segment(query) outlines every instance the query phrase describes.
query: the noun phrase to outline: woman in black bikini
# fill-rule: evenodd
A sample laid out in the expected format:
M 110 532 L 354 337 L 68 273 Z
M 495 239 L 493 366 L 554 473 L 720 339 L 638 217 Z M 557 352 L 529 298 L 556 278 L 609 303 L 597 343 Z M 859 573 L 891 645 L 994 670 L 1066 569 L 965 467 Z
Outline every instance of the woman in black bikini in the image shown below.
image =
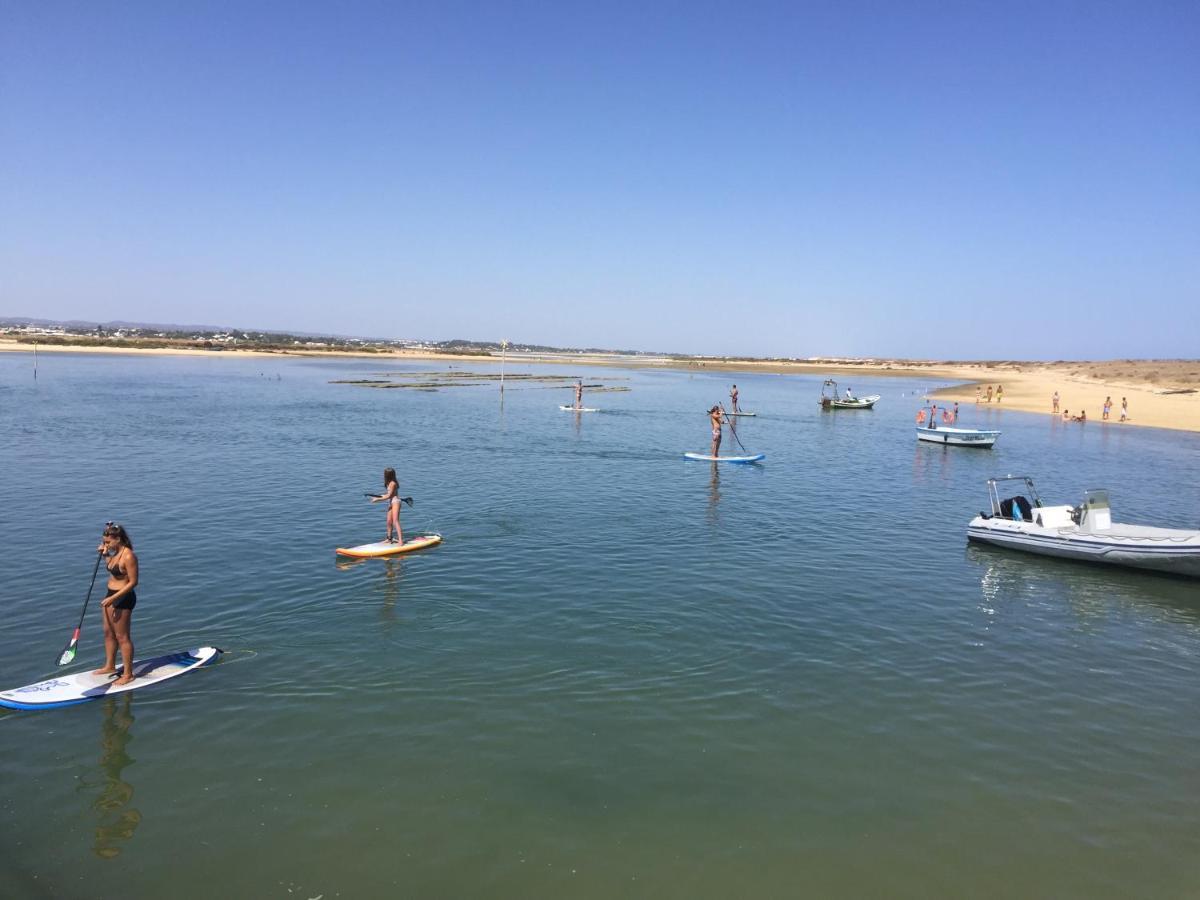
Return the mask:
M 131 615 L 137 600 L 135 590 L 138 580 L 138 561 L 124 527 L 114 523 L 107 523 L 98 551 L 109 557 L 106 567 L 108 571 L 107 593 L 101 605 L 105 647 L 105 665 L 92 673 L 99 675 L 114 674 L 117 670 L 115 664 L 118 647 L 121 653 L 123 666 L 121 675 L 114 683 L 126 684 L 133 680 L 133 663 L 134 649 L 130 634 Z

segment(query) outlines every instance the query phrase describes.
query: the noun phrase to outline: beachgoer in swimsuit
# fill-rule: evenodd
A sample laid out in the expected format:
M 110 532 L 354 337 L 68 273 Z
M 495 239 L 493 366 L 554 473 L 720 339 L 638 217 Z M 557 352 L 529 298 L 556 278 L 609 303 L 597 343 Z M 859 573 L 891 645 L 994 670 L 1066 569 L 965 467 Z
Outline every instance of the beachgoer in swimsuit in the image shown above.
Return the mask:
M 722 413 L 719 405 L 714 405 L 709 411 L 712 429 L 712 442 L 710 455 L 714 457 L 718 457 L 722 436 Z
M 400 521 L 400 510 L 401 502 L 396 474 L 394 468 L 385 468 L 383 478 L 385 485 L 385 493 L 380 496 L 372 497 L 371 502 L 386 502 L 388 506 L 386 521 L 386 542 L 403 543 Z M 394 528 L 396 537 L 393 541 L 392 535 Z
M 959 411 L 959 404 L 956 400 L 954 407 L 952 416 L 951 421 L 952 424 L 956 424 Z
M 1058 392 L 1056 390 L 1052 397 L 1052 413 L 1059 413 L 1059 405 L 1060 401 Z
M 91 674 L 104 675 L 117 673 L 116 654 L 120 648 L 122 660 L 121 676 L 115 680 L 115 684 L 127 684 L 134 679 L 133 668 L 134 648 L 130 633 L 131 616 L 137 601 L 135 589 L 139 579 L 138 561 L 127 533 L 121 525 L 111 522 L 106 524 L 98 551 L 109 557 L 106 566 L 108 573 L 106 596 L 100 603 L 101 608 L 105 649 L 105 664 Z
M 1127 421 L 1127 399 L 1124 397 L 1122 397 L 1120 422 L 1124 422 Z
M 739 394 L 736 384 L 733 384 L 730 392 L 731 402 L 731 407 L 734 413 L 739 412 L 738 398 Z
M 1109 420 L 1112 405 L 1111 396 L 1106 396 L 1102 410 L 1102 420 Z
M 996 391 L 996 400 L 998 403 L 1002 401 L 1002 397 L 1003 391 L 1002 385 L 998 384 Z
M 988 403 L 992 402 L 993 390 L 992 386 L 989 384 L 987 388 L 987 401 Z

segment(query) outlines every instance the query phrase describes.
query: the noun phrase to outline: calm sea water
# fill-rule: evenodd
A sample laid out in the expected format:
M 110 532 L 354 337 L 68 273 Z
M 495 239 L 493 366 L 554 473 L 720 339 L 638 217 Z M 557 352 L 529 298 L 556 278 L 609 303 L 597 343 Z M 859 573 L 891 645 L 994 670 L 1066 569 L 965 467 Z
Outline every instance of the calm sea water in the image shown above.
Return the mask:
M 0 716 L 0 893 L 7 897 L 241 896 L 588 897 L 1186 897 L 1200 893 L 1200 591 L 1196 583 L 965 546 L 965 522 L 986 504 L 984 480 L 992 474 L 1033 474 L 1048 502 L 1076 502 L 1086 487 L 1110 487 L 1118 521 L 1200 527 L 1200 436 L 965 407 L 962 420 L 1004 430 L 993 452 L 916 445 L 911 425 L 925 383 L 849 378 L 855 392 L 884 395 L 874 412 L 819 412 L 819 378 L 588 369 L 582 375 L 633 390 L 585 395 L 600 414 L 560 413 L 571 392 L 532 384 L 440 390 L 376 390 L 328 383 L 407 368 L 370 362 L 42 356 L 36 383 L 29 355 L 0 353 L 0 514 L 6 539 L 0 679 L 6 688 L 49 676 L 79 612 L 102 522 L 126 523 L 143 565 L 133 629 L 141 656 L 207 643 L 227 650 L 223 663 L 155 689 L 66 709 Z M 382 538 L 384 511 L 362 499 L 390 464 L 417 505 L 403 514 L 406 531 L 441 530 L 442 547 L 399 560 L 336 565 L 333 548 Z M 756 419 L 742 420 L 739 438 L 765 465 L 716 468 L 679 457 L 708 446 L 706 410 L 736 381 Z M 98 610 L 86 622 L 78 668 L 97 665 L 102 648 Z M 509 365 L 508 371 L 573 374 L 571 368 Z

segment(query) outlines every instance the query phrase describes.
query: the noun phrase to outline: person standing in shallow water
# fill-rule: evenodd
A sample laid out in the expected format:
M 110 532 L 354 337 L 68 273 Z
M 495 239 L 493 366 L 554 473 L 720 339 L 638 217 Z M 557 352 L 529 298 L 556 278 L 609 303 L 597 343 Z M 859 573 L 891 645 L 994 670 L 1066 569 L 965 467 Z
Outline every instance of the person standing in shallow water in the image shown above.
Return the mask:
M 718 457 L 722 434 L 722 413 L 719 405 L 714 405 L 709 411 L 711 425 L 711 429 L 712 442 L 710 455 L 714 457 Z
M 134 648 L 130 631 L 131 615 L 137 601 L 135 589 L 139 579 L 138 561 L 127 533 L 121 524 L 108 523 L 105 527 L 98 551 L 108 557 L 106 564 L 108 575 L 106 596 L 100 603 L 102 617 L 105 651 L 105 665 L 91 674 L 107 675 L 116 673 L 116 654 L 119 648 L 122 658 L 121 676 L 113 683 L 120 685 L 127 684 L 134 680 L 133 667 Z
M 383 495 L 372 497 L 371 502 L 387 502 L 386 533 L 385 542 L 403 543 L 400 521 L 400 509 L 401 499 L 399 495 L 398 481 L 394 469 L 389 467 L 384 470 L 383 478 L 385 486 L 385 491 Z M 396 536 L 394 541 L 392 537 L 393 526 Z

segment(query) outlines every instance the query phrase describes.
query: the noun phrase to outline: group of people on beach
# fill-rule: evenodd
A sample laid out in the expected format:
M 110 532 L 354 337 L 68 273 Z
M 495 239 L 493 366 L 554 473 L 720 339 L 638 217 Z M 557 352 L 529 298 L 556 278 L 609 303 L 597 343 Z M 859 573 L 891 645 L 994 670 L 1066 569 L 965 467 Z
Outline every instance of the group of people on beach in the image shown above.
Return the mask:
M 998 383 L 995 387 L 995 391 L 994 395 L 997 403 L 1002 402 L 1003 392 L 1003 386 Z M 991 403 L 993 399 L 993 387 L 989 383 L 986 388 L 986 402 Z M 975 401 L 977 404 L 982 402 L 982 385 L 976 384 L 976 397 Z
M 1063 410 L 1061 414 L 1062 421 L 1087 422 L 1086 410 L 1081 410 L 1080 415 L 1072 416 L 1068 410 Z M 1111 396 L 1106 396 L 1102 410 L 1102 420 L 1109 421 L 1113 404 Z M 1128 422 L 1128 402 L 1126 397 L 1121 397 L 1121 411 L 1119 422 Z M 1052 396 L 1052 414 L 1058 414 L 1060 407 L 1060 398 L 1057 389 Z

